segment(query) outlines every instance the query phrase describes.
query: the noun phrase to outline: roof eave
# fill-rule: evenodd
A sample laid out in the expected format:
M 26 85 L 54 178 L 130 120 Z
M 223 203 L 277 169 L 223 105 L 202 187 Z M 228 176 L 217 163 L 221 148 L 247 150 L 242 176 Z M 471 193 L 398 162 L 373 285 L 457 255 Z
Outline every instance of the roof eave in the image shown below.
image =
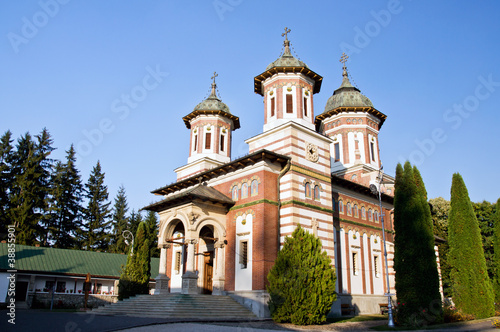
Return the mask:
M 262 73 L 254 78 L 254 92 L 263 96 L 262 86 L 262 82 L 268 78 L 278 73 L 284 73 L 288 72 L 293 73 L 300 73 L 310 78 L 315 82 L 313 90 L 313 94 L 320 92 L 323 77 L 306 67 L 300 66 L 296 67 L 274 67 L 267 70 Z
M 166 186 L 165 186 L 152 191 L 150 192 L 157 195 L 166 195 L 195 185 L 221 175 L 246 167 L 266 158 L 270 159 L 274 162 L 280 162 L 283 167 L 290 158 L 290 157 L 278 154 L 274 152 L 263 149 L 228 163 L 194 175 L 190 177 Z

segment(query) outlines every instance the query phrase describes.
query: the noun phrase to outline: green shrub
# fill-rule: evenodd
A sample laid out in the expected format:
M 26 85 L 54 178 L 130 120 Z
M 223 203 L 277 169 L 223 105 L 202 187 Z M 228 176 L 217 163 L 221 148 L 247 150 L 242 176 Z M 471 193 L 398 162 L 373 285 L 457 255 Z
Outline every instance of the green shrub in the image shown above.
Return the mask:
M 269 306 L 272 319 L 277 322 L 289 322 L 299 325 L 319 324 L 326 321 L 326 316 L 330 310 L 333 303 L 336 299 L 335 288 L 336 277 L 335 270 L 331 264 L 331 260 L 322 249 L 321 242 L 318 238 L 302 229 L 299 225 L 290 237 L 286 237 L 284 245 L 267 277 L 269 282 L 267 289 L 270 295 Z

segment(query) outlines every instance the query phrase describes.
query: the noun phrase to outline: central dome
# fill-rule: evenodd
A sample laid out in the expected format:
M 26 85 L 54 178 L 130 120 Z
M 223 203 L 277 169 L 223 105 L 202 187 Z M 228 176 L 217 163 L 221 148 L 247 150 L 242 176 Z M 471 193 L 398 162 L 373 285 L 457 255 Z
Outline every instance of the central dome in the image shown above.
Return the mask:
M 284 54 L 276 60 L 267 66 L 266 71 L 275 67 L 301 67 L 308 68 L 308 66 L 303 62 L 292 56 L 288 48 L 286 48 Z

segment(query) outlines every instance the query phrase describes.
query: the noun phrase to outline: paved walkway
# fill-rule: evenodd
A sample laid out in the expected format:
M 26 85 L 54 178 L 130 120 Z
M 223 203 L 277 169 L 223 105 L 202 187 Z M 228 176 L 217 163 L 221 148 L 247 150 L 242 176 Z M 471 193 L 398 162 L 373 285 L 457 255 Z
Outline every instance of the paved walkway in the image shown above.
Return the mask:
M 16 315 L 16 325 L 7 323 L 7 311 L 0 309 L 0 331 L 23 331 L 86 332 L 109 332 L 113 331 L 128 332 L 174 331 L 185 332 L 193 331 L 222 332 L 236 331 L 240 332 L 293 331 L 369 331 L 371 327 L 386 324 L 386 321 L 371 321 L 352 323 L 335 323 L 317 326 L 300 327 L 289 324 L 276 324 L 271 321 L 233 322 L 197 322 L 195 317 L 190 321 L 182 320 L 141 318 L 124 316 L 102 316 L 89 313 L 55 312 L 36 310 L 17 310 Z M 445 332 L 454 331 L 499 331 L 492 328 L 491 319 L 464 323 L 457 326 L 448 326 L 444 329 L 432 329 L 436 332 L 441 331 Z

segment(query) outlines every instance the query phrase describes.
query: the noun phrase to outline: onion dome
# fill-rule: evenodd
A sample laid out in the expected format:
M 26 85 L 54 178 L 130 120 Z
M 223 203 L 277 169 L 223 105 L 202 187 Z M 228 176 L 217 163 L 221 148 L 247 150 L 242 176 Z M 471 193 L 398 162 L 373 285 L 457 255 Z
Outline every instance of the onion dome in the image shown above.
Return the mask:
M 201 114 L 218 114 L 227 118 L 233 121 L 234 126 L 234 130 L 240 128 L 239 118 L 231 114 L 229 107 L 218 98 L 216 94 L 216 86 L 215 79 L 218 75 L 214 72 L 213 80 L 211 88 L 211 92 L 209 96 L 195 107 L 191 113 L 182 118 L 186 126 L 189 130 L 191 128 L 190 121 L 197 116 Z
M 266 70 L 261 74 L 254 78 L 254 92 L 263 95 L 263 91 L 262 82 L 268 78 L 280 72 L 287 73 L 300 73 L 312 79 L 315 83 L 313 93 L 316 93 L 320 91 L 322 80 L 323 78 L 310 69 L 306 64 L 292 55 L 290 51 L 290 42 L 287 38 L 287 34 L 292 30 L 285 28 L 285 32 L 281 35 L 285 37 L 284 46 L 284 52 L 279 58 L 267 66 Z
M 350 82 L 347 73 L 346 67 L 344 65 L 343 72 L 343 78 L 341 86 L 335 90 L 333 94 L 328 100 L 325 108 L 325 112 L 332 110 L 339 107 L 373 107 L 373 105 L 369 98 L 363 95 L 358 88 L 354 87 Z
M 315 118 L 316 128 L 319 128 L 322 121 L 334 115 L 344 112 L 352 111 L 359 112 L 365 112 L 373 115 L 380 119 L 379 128 L 381 127 L 387 117 L 386 115 L 374 108 L 374 107 L 370 99 L 362 94 L 359 89 L 352 85 L 349 80 L 345 63 L 347 60 L 348 56 L 344 53 L 339 61 L 343 63 L 343 78 L 340 87 L 334 91 L 333 95 L 327 101 L 324 112 Z

